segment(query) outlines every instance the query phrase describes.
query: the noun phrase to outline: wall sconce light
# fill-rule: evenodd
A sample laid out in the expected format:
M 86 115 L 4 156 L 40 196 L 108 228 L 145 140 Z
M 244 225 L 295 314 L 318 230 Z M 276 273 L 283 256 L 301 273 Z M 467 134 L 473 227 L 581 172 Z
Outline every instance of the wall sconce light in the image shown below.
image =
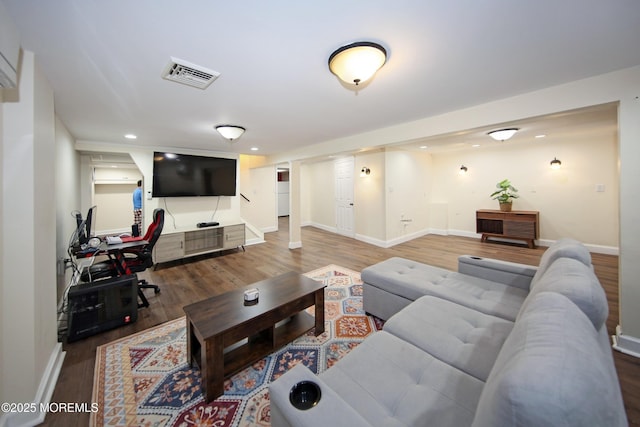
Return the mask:
M 504 128 L 506 129 L 501 129 L 488 132 L 487 134 L 495 140 L 498 141 L 504 141 L 510 139 L 518 130 L 519 132 L 519 128 Z
M 360 175 L 360 177 L 365 177 L 369 175 L 370 175 L 371 172 L 369 168 L 365 166 L 366 167 L 362 167 Z
M 459 170 L 459 174 L 462 175 L 466 174 L 468 170 L 468 168 L 466 166 L 462 165 Z
M 244 127 L 233 125 L 219 125 L 214 127 L 222 136 L 230 141 L 237 139 L 242 136 L 246 129 Z
M 374 42 L 360 41 L 341 47 L 332 53 L 329 58 L 328 63 L 330 71 L 347 84 L 358 85 L 370 79 L 386 62 L 386 52 L 385 48 Z
M 554 158 L 550 163 L 551 168 L 554 169 L 559 169 L 561 166 L 561 161 L 554 157 Z

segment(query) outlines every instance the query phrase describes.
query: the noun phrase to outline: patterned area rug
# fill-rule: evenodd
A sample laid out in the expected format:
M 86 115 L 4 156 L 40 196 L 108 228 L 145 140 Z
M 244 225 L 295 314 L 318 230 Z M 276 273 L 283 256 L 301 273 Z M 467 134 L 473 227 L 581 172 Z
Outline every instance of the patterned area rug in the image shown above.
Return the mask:
M 224 395 L 208 404 L 204 402 L 200 385 L 200 373 L 197 367 L 190 368 L 186 359 L 186 329 L 184 317 L 98 347 L 96 361 L 92 402 L 98 404 L 99 411 L 91 415 L 92 426 L 235 426 L 270 426 L 268 384 L 297 364 L 302 363 L 318 374 L 329 368 L 373 332 L 381 328 L 381 320 L 365 315 L 362 306 L 362 284 L 359 273 L 335 265 L 331 265 L 305 275 L 325 283 L 325 333 L 317 337 L 310 332 L 226 380 Z M 313 307 L 308 312 L 313 315 Z

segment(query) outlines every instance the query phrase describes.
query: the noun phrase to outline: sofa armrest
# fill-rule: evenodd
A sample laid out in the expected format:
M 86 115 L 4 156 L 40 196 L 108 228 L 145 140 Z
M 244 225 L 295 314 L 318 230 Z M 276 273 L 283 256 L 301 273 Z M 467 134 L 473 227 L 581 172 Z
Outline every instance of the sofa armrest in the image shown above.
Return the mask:
M 532 280 L 539 267 L 529 265 L 504 261 L 495 259 L 478 257 L 469 255 L 463 255 L 458 258 L 458 272 L 464 274 L 520 288 L 528 291 Z
M 273 427 L 300 426 L 311 427 L 315 426 L 322 427 L 335 424 L 337 419 L 341 425 L 370 427 L 369 423 L 363 418 L 323 381 L 302 364 L 298 364 L 293 368 L 269 385 L 271 423 Z M 292 387 L 300 381 L 312 381 L 320 387 L 321 397 L 317 405 L 307 410 L 299 410 L 292 405 L 289 400 L 289 394 Z

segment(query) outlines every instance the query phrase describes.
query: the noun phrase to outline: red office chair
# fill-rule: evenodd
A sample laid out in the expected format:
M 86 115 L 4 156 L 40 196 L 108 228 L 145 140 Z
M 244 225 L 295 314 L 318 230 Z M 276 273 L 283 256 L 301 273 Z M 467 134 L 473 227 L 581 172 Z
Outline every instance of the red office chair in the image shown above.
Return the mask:
M 149 226 L 144 236 L 140 239 L 129 239 L 132 240 L 146 240 L 148 243 L 144 245 L 121 249 L 111 254 L 109 260 L 97 263 L 91 266 L 81 274 L 81 280 L 86 282 L 100 279 L 141 272 L 153 266 L 152 250 L 154 246 L 161 234 L 164 223 L 164 210 L 159 208 L 154 210 L 153 215 L 153 221 Z M 161 289 L 157 286 L 149 283 L 144 279 L 139 281 L 138 286 L 138 294 L 142 302 L 139 307 L 147 307 L 149 304 L 141 289 L 154 289 L 154 293 L 159 293 Z

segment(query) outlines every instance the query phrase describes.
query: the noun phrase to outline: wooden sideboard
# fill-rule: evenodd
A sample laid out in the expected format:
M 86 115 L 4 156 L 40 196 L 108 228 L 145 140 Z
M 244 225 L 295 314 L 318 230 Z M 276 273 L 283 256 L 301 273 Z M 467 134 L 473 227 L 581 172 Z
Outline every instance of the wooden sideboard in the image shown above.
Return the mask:
M 524 240 L 530 249 L 535 247 L 535 240 L 539 238 L 539 211 L 517 211 L 505 212 L 498 210 L 476 210 L 476 232 L 482 235 L 482 242 L 486 241 L 490 237 L 496 237 L 519 240 Z

